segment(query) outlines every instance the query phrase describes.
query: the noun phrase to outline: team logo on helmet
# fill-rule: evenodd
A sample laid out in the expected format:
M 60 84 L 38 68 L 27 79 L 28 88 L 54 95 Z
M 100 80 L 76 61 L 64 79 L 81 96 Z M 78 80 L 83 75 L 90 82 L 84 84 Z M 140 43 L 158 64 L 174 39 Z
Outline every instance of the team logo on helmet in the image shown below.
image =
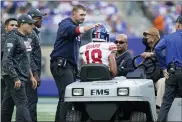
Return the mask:
M 105 42 L 109 42 L 109 32 L 107 28 L 102 25 L 99 26 L 94 28 L 92 32 L 92 41 Z

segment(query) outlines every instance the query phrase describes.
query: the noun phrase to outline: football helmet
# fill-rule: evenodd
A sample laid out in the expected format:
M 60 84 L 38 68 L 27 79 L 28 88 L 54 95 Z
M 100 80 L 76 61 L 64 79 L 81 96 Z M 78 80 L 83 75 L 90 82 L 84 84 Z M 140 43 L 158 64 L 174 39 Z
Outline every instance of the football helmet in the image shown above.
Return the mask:
M 109 33 L 106 27 L 102 25 L 98 25 L 100 26 L 95 27 L 92 32 L 92 41 L 95 42 L 109 42 Z

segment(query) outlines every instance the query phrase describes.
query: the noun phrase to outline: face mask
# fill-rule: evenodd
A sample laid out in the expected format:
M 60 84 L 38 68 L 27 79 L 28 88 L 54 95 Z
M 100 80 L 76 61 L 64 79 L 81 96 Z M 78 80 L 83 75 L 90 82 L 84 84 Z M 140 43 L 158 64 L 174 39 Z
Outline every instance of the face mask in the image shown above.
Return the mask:
M 144 37 L 142 40 L 143 43 L 147 48 L 148 46 L 149 45 L 147 41 L 149 39 Z

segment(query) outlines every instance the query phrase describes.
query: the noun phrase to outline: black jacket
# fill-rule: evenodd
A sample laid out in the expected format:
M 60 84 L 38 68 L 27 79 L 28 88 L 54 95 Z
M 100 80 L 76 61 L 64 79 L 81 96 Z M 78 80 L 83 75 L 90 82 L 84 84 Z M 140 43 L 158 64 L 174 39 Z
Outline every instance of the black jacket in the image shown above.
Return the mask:
M 2 63 L 2 76 L 6 75 L 10 77 L 14 81 L 16 80 L 27 81 L 30 76 L 30 55 L 31 49 L 30 40 L 28 40 L 27 36 L 22 35 L 21 33 L 16 30 L 12 30 L 14 31 L 9 32 L 6 38 L 6 42 L 5 42 L 3 51 L 4 51 Z
M 2 33 L 1 36 L 1 62 L 2 60 L 3 54 L 4 42 L 5 44 L 7 34 L 6 33 Z
M 151 79 L 155 82 L 157 82 L 160 78 L 164 77 L 163 76 L 162 72 L 160 68 L 160 64 L 155 55 L 151 58 L 155 61 L 156 67 L 156 68 L 154 72 L 152 74 L 148 75 L 147 74 L 147 79 Z M 147 60 L 143 62 L 146 66 L 151 66 L 152 64 L 151 60 Z M 147 48 L 146 47 L 145 52 L 154 52 L 154 48 L 150 49 L 151 48 Z M 148 70 L 148 71 L 153 70 L 153 67 L 150 67 Z M 153 46 L 155 47 L 158 43 L 159 41 Z
M 29 34 L 29 37 L 31 40 L 32 51 L 30 56 L 31 62 L 30 61 L 31 67 L 31 69 L 33 74 L 36 73 L 40 76 L 41 72 L 41 60 L 42 56 L 40 44 L 40 39 L 38 33 L 39 35 L 39 32 L 36 27 L 35 29 L 34 27 L 33 32 L 30 36 Z
M 81 43 L 80 38 L 80 33 L 79 33 L 76 31 L 79 26 L 69 17 L 67 18 L 66 18 L 59 23 L 59 27 L 57 31 L 57 35 L 56 40 L 54 46 L 54 48 L 50 56 L 51 57 L 51 61 L 55 59 L 56 58 L 61 57 L 67 59 L 67 61 L 72 65 L 76 67 L 79 59 L 79 48 Z
M 148 78 L 146 79 L 151 79 L 155 82 L 157 82 L 161 77 L 162 79 L 163 74 L 162 76 L 162 71 L 160 69 L 160 64 L 156 57 L 155 56 L 151 59 L 153 59 L 156 66 L 156 68 L 153 73 L 146 76 Z M 152 61 L 150 60 L 146 60 L 143 62 L 145 65 L 146 66 L 152 66 Z M 153 70 L 153 67 L 151 67 L 147 69 L 148 72 L 152 72 L 150 71 Z
M 134 69 L 132 62 L 133 61 L 133 57 L 129 51 L 126 51 L 126 52 L 122 54 L 117 56 L 116 59 L 118 70 L 118 76 L 126 76 L 128 72 L 135 70 Z
M 3 55 L 3 51 L 5 42 L 8 34 L 12 33 L 11 32 L 15 32 L 13 31 L 9 31 L 9 32 L 5 33 L 7 32 L 2 33 L 1 36 L 1 60 L 2 62 Z

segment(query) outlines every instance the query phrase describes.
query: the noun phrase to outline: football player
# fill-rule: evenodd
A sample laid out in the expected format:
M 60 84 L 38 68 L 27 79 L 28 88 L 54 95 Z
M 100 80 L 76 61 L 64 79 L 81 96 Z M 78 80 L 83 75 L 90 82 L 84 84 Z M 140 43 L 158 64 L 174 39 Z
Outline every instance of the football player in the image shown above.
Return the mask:
M 99 26 L 94 28 L 92 32 L 92 42 L 89 43 L 85 45 L 80 48 L 80 52 L 82 59 L 83 63 L 81 64 L 86 64 L 97 63 L 104 64 L 109 67 L 110 70 L 113 77 L 115 77 L 117 74 L 117 67 L 115 57 L 115 52 L 117 51 L 117 47 L 114 43 L 110 43 L 109 40 L 109 34 L 107 29 L 102 25 Z

